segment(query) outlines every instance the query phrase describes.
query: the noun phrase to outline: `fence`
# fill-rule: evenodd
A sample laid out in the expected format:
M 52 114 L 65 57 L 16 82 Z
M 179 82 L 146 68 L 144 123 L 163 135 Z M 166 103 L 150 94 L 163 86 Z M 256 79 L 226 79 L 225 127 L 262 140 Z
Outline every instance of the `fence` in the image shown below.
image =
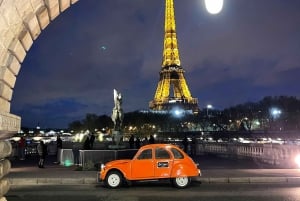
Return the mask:
M 129 159 L 133 158 L 133 157 L 137 151 L 136 149 L 114 150 L 78 150 L 78 152 L 75 151 L 77 150 L 67 149 L 61 149 L 59 150 L 58 159 L 59 160 L 61 165 L 69 166 L 70 165 L 77 164 L 76 159 L 77 156 L 78 158 L 78 165 L 82 166 L 83 169 L 87 169 L 98 168 L 98 164 L 105 163 L 112 160 L 121 159 Z

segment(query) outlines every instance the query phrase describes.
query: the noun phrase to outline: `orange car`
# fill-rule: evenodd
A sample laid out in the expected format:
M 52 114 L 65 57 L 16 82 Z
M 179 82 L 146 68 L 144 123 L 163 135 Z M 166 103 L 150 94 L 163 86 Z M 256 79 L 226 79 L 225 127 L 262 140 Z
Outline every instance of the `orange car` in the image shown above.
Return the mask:
M 185 188 L 190 184 L 192 176 L 193 177 L 201 176 L 201 171 L 190 157 L 183 151 L 175 145 L 167 144 L 149 144 L 151 145 L 146 145 L 140 148 L 132 160 L 115 160 L 101 165 L 101 169 L 98 176 L 100 181 L 104 181 L 105 185 L 111 188 L 116 188 L 121 186 L 124 181 L 131 182 L 129 181 L 148 180 L 170 179 L 173 185 L 178 188 Z

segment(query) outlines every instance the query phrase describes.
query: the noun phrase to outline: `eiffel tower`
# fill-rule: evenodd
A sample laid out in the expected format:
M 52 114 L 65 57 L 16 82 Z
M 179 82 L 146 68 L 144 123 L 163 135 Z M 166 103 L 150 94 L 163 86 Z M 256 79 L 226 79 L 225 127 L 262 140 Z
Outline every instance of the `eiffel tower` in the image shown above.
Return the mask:
M 179 51 L 177 42 L 176 31 L 175 17 L 174 10 L 174 5 L 173 0 L 166 0 L 165 9 L 165 23 L 164 44 L 162 66 L 160 73 L 159 72 L 160 76 L 154 98 L 149 104 L 149 108 L 152 110 L 161 111 L 170 111 L 175 108 L 179 108 L 185 110 L 189 110 L 195 113 L 199 111 L 198 103 L 198 99 L 192 97 L 186 81 L 184 75 L 185 71 L 181 66 L 179 55 Z

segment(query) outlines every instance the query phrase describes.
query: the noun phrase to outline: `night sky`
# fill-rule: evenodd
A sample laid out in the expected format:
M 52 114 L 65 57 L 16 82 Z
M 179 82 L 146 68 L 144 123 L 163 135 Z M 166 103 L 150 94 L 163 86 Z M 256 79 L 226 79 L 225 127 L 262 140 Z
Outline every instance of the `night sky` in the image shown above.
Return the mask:
M 161 67 L 164 30 L 164 0 L 81 0 L 60 15 L 45 29 L 34 43 L 23 63 L 15 85 L 10 112 L 22 117 L 22 126 L 34 127 L 38 125 L 42 128 L 66 128 L 71 121 L 83 119 L 87 113 L 110 115 L 113 107 L 113 88 L 122 93 L 124 113 L 142 109 L 148 109 L 148 104 L 153 98 L 159 78 L 159 72 Z M 201 108 L 205 108 L 208 103 L 217 109 L 221 109 L 250 101 L 256 102 L 267 96 L 276 96 L 283 95 L 300 97 L 300 0 L 225 0 L 222 12 L 217 15 L 212 15 L 207 12 L 203 4 L 203 0 L 174 0 L 178 43 L 182 68 L 186 69 L 185 76 L 193 97 L 198 98 Z

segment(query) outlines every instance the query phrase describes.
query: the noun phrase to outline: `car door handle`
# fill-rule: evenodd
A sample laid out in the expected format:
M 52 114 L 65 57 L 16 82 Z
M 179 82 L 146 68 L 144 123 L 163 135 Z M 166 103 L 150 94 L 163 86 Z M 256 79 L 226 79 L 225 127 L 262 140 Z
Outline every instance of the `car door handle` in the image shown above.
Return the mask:
M 158 163 L 157 167 L 160 168 L 169 167 L 169 162 L 158 162 Z

